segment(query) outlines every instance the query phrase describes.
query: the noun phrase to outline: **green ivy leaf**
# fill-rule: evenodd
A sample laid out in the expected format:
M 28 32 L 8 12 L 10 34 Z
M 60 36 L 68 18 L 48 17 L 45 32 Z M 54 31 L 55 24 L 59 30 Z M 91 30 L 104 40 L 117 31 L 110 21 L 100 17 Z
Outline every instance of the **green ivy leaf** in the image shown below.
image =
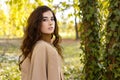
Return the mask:
M 114 31 L 118 25 L 116 22 L 111 22 L 110 25 L 111 30 L 113 30 Z

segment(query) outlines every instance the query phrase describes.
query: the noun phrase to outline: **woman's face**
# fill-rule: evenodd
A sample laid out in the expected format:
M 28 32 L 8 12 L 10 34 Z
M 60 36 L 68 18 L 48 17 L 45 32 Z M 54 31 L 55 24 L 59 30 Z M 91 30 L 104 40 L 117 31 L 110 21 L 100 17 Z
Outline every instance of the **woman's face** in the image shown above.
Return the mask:
M 54 32 L 55 26 L 55 21 L 53 15 L 51 11 L 47 11 L 43 13 L 43 18 L 42 22 L 41 31 L 43 33 L 50 34 Z

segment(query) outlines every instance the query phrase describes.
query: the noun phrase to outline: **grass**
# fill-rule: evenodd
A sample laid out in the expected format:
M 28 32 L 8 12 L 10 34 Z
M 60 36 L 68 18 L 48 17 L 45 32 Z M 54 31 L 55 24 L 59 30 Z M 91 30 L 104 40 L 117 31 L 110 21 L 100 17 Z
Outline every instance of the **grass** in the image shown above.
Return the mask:
M 82 50 L 78 47 L 80 47 L 79 42 L 80 41 L 69 40 L 65 40 L 62 45 L 63 46 L 64 60 L 64 69 L 63 67 L 64 70 L 65 80 L 81 80 L 81 77 L 79 76 L 83 75 L 80 73 L 82 73 L 83 65 L 80 60 L 81 59 L 80 54 L 82 54 Z
M 80 61 L 80 55 L 82 51 L 79 49 L 79 42 L 75 41 L 71 42 L 73 41 L 67 43 L 67 42 L 68 41 L 64 42 L 62 46 L 63 46 L 63 51 L 65 62 L 65 64 L 73 64 L 73 65 L 77 64 L 81 64 Z

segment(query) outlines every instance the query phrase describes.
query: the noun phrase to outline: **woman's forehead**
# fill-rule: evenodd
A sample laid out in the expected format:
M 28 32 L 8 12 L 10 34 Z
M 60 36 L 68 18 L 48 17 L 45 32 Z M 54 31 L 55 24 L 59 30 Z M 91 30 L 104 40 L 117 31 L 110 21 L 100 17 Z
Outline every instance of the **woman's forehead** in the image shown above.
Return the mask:
M 47 11 L 43 13 L 43 17 L 53 17 L 53 13 L 51 11 Z

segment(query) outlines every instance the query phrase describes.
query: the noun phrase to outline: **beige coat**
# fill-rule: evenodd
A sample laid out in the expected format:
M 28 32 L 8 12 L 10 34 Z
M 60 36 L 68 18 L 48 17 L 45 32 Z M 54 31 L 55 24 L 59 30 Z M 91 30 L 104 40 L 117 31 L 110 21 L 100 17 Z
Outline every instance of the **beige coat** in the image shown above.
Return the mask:
M 41 40 L 37 42 L 33 50 L 32 56 L 31 58 L 31 62 L 30 59 L 27 57 L 21 65 L 21 68 L 22 80 L 64 80 L 63 77 L 63 75 L 61 69 L 61 58 L 56 50 L 53 46 L 46 42 L 42 40 Z

